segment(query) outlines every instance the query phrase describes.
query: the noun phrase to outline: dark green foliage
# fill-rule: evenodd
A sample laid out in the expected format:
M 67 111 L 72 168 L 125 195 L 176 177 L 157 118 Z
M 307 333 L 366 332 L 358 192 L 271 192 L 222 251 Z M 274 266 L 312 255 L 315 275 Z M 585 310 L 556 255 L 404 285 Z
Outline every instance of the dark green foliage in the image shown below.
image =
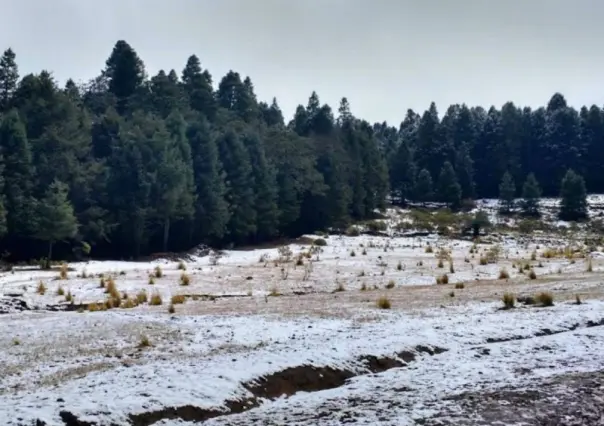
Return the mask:
M 577 174 L 571 169 L 569 169 L 563 179 L 561 185 L 561 198 L 560 211 L 559 215 L 561 220 L 569 220 L 576 221 L 586 219 L 588 214 L 587 209 L 587 196 L 585 184 L 583 177 Z
M 116 43 L 101 74 L 83 86 L 69 80 L 60 88 L 48 70 L 19 77 L 15 53 L 8 48 L 0 60 L 0 246 L 16 260 L 45 257 L 48 243 L 60 257 L 81 257 L 83 247 L 90 247 L 92 256 L 132 258 L 157 252 L 186 250 L 200 244 L 222 246 L 263 242 L 276 237 L 292 237 L 321 230 L 346 229 L 351 221 L 371 219 L 375 211 L 385 208 L 389 192 L 396 203 L 444 201 L 454 209 L 476 197 L 501 197 L 503 211 L 512 211 L 516 184 L 528 177 L 523 189 L 523 211 L 530 215 L 538 214 L 539 180 L 546 196 L 563 195 L 561 217 L 576 221 L 585 217 L 585 190 L 604 193 L 604 178 L 600 168 L 604 160 L 604 114 L 599 106 L 584 107 L 578 112 L 567 104 L 563 96 L 555 93 L 547 106 L 533 110 L 507 103 L 500 109 L 449 105 L 441 119 L 434 103 L 422 114 L 408 109 L 399 127 L 384 122 L 371 124 L 354 116 L 347 98 L 342 98 L 336 115 L 315 91 L 296 110 L 292 120 L 287 124 L 276 99 L 257 99 L 252 79 L 230 70 L 214 89 L 212 76 L 195 55 L 189 57 L 180 76 L 173 70 L 160 71 L 148 79 L 143 62 L 133 47 L 123 40 Z M 585 181 L 569 172 L 560 189 L 560 181 L 569 168 L 585 177 Z M 467 223 L 484 226 L 481 217 Z M 50 226 L 50 217 L 59 224 Z M 435 189 L 432 179 L 439 178 Z
M 505 213 L 509 213 L 514 210 L 515 204 L 515 199 L 516 189 L 515 184 L 511 175 L 509 172 L 505 172 L 502 178 L 501 182 L 499 186 L 499 192 L 500 208 L 501 212 Z
M 522 207 L 524 215 L 531 216 L 539 216 L 539 199 L 541 196 L 541 189 L 536 179 L 534 174 L 530 173 L 528 176 L 523 186 L 522 196 L 523 200 Z
M 459 208 L 461 201 L 461 187 L 458 182 L 456 174 L 451 163 L 447 161 L 443 166 L 440 173 L 438 183 L 438 195 L 439 201 L 447 203 L 452 208 Z
M 433 197 L 433 182 L 430 173 L 427 169 L 422 169 L 419 174 L 416 181 L 415 191 L 415 199 L 419 201 L 424 202 L 431 201 Z
M 73 208 L 68 198 L 68 187 L 56 179 L 48 188 L 44 196 L 38 206 L 38 228 L 36 232 L 36 237 L 49 243 L 48 260 L 52 260 L 52 250 L 53 244 L 64 239 L 73 238 L 76 234 L 78 229 L 78 225 Z

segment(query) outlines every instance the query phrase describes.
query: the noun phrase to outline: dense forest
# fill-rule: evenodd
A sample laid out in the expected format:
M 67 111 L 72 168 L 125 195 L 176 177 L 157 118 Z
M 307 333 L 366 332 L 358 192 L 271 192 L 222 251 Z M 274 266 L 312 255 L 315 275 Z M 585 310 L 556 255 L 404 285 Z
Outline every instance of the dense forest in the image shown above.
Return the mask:
M 231 70 L 216 84 L 195 54 L 187 59 L 181 72 L 162 70 L 150 78 L 138 53 L 127 42 L 118 40 L 98 77 L 83 85 L 69 79 L 61 89 L 48 71 L 20 76 L 16 54 L 8 48 L 0 60 L 0 256 L 21 260 L 52 255 L 53 246 L 56 256 L 90 255 L 132 258 L 151 253 L 184 250 L 203 243 L 217 246 L 251 244 L 328 228 L 342 228 L 352 221 L 369 218 L 390 199 L 400 203 L 411 201 L 442 201 L 457 209 L 475 197 L 499 197 L 502 183 L 507 194 L 519 195 L 527 177 L 541 186 L 537 195 L 558 196 L 562 177 L 571 169 L 584 177 L 589 192 L 604 192 L 604 112 L 598 106 L 584 107 L 579 111 L 568 106 L 562 94 L 555 94 L 544 108 L 521 108 L 509 102 L 500 109 L 451 105 L 440 118 L 434 102 L 423 114 L 408 110 L 398 128 L 385 123 L 371 124 L 352 115 L 346 98 L 342 99 L 336 113 L 313 92 L 305 105 L 298 105 L 292 120 L 287 124 L 275 98 L 269 103 L 257 100 L 251 79 Z

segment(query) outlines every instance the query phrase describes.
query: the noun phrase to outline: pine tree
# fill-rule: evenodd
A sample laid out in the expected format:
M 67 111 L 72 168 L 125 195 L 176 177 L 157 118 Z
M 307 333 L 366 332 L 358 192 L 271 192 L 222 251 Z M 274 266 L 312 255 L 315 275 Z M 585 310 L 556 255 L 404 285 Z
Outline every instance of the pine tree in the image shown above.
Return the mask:
M 134 49 L 125 40 L 119 40 L 115 45 L 111 54 L 106 63 L 106 67 L 103 74 L 108 81 L 108 86 L 109 92 L 116 96 L 118 102 L 117 109 L 120 114 L 125 111 L 127 104 L 130 99 L 142 85 L 145 78 L 145 69 L 142 61 Z
M 0 113 L 8 110 L 10 106 L 10 102 L 17 87 L 17 83 L 19 78 L 18 67 L 15 60 L 16 56 L 14 52 L 10 48 L 5 51 L 0 59 Z
M 217 143 L 219 150 L 220 158 L 226 172 L 227 192 L 226 198 L 228 202 L 230 215 L 228 226 L 229 237 L 235 242 L 241 242 L 248 238 L 256 232 L 256 222 L 257 218 L 254 206 L 254 193 L 251 185 L 252 171 L 249 156 L 240 138 L 233 129 L 229 129 L 219 137 Z
M 274 168 L 267 162 L 262 142 L 256 133 L 252 133 L 244 136 L 244 143 L 247 147 L 252 169 L 252 177 L 254 193 L 255 209 L 257 217 L 256 230 L 256 235 L 259 240 L 266 240 L 276 236 L 279 224 L 279 215 L 277 202 L 278 196 L 278 190 L 276 180 L 276 176 Z
M 456 154 L 456 167 L 455 167 L 461 188 L 461 195 L 462 199 L 473 199 L 475 196 L 474 172 L 473 163 L 467 143 L 463 142 L 460 142 Z
M 456 173 L 450 162 L 446 161 L 443 166 L 440 173 L 438 183 L 438 196 L 441 201 L 447 203 L 452 208 L 458 208 L 461 203 L 461 187 L 458 182 Z
M 422 169 L 420 172 L 416 181 L 415 191 L 415 199 L 420 202 L 425 203 L 432 200 L 433 196 L 433 182 L 430 173 L 427 169 Z
M 515 199 L 516 189 L 514 181 L 512 176 L 508 171 L 503 176 L 499 188 L 500 211 L 505 214 L 509 214 L 514 209 L 515 205 Z
M 182 73 L 182 83 L 189 100 L 189 105 L 193 110 L 204 114 L 207 119 L 213 120 L 216 113 L 217 107 L 213 92 L 211 75 L 207 71 L 203 73 L 198 56 L 193 55 L 188 58 L 187 63 Z
M 6 217 L 7 213 L 4 192 L 4 161 L 2 155 L 0 151 L 0 238 L 4 236 L 7 232 L 7 226 Z
M 583 220 L 587 219 L 588 215 L 587 193 L 583 177 L 577 174 L 571 169 L 569 169 L 563 179 L 561 185 L 561 199 L 559 216 L 561 220 L 574 221 Z
M 200 117 L 191 123 L 187 131 L 187 136 L 191 146 L 193 158 L 194 179 L 197 190 L 197 195 L 195 207 L 195 234 L 201 241 L 217 243 L 224 238 L 230 218 L 229 207 L 226 197 L 225 175 L 220 161 L 215 139 L 211 135 L 209 125 L 204 117 Z
M 36 233 L 36 238 L 49 243 L 48 261 L 52 260 L 52 253 L 53 245 L 59 241 L 74 237 L 78 230 L 78 225 L 73 208 L 68 198 L 69 187 L 56 179 L 48 188 L 43 198 L 39 204 L 37 213 L 39 222 L 39 226 Z
M 530 173 L 527 177 L 525 182 L 523 186 L 522 199 L 523 197 L 523 214 L 530 216 L 539 216 L 539 200 L 541 196 L 541 189 L 536 179 L 534 174 Z
M 413 199 L 415 185 L 415 181 L 417 173 L 417 168 L 413 159 L 412 153 L 409 147 L 408 141 L 403 140 L 398 147 L 396 151 L 395 156 L 392 160 L 390 168 L 391 187 L 394 197 L 399 200 L 404 206 L 408 200 Z
M 26 136 L 25 128 L 16 110 L 10 110 L 2 119 L 0 123 L 0 145 L 4 158 L 4 191 L 6 204 L 8 233 L 17 236 L 27 236 L 35 233 L 37 216 L 30 213 L 35 210 L 35 200 L 33 196 L 33 172 L 32 157 L 29 142 Z

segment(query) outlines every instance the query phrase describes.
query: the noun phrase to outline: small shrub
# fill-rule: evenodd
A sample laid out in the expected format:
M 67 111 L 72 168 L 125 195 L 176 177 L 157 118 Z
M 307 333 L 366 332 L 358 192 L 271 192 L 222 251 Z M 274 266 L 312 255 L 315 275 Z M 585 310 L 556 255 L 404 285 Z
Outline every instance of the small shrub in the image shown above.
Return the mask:
M 364 249 L 363 248 L 362 255 L 367 255 L 367 251 L 368 250 Z
M 158 264 L 154 269 L 154 277 L 157 278 L 162 278 L 163 274 L 163 272 L 160 266 Z
M 67 264 L 63 263 L 60 268 L 59 277 L 62 280 L 67 280 L 68 278 L 68 268 Z
M 388 289 L 391 289 L 395 287 L 395 283 L 394 280 L 390 280 L 386 285 L 387 290 Z
M 437 266 L 438 268 L 442 268 L 444 267 L 444 263 L 442 259 L 439 259 Z
M 504 309 L 510 309 L 514 308 L 516 303 L 516 299 L 514 295 L 511 293 L 505 292 L 502 298 L 502 300 L 504 305 Z
M 105 279 L 102 275 L 100 278 L 99 285 L 100 288 L 105 288 L 105 283 L 106 285 Z
M 537 276 L 534 270 L 532 269 L 531 269 L 528 275 L 528 277 L 532 280 L 538 279 L 537 278 Z
M 180 277 L 180 285 L 183 286 L 188 286 L 190 283 L 190 279 L 189 275 L 184 272 L 183 272 Z
M 355 226 L 350 226 L 346 231 L 346 235 L 350 237 L 356 237 L 360 235 L 360 230 Z
M 531 266 L 529 262 L 525 262 L 523 266 L 523 270 L 528 271 L 531 269 Z
M 362 283 L 360 290 L 363 291 L 367 291 L 367 287 L 366 283 Z
M 378 308 L 383 309 L 390 309 L 391 307 L 391 303 L 389 299 L 387 297 L 383 296 L 379 298 L 376 303 Z
M 162 305 L 163 302 L 160 294 L 156 292 L 151 297 L 149 301 L 149 304 L 152 306 L 157 306 Z
M 168 313 L 173 314 L 175 313 L 175 306 L 172 304 L 170 304 L 168 309 Z
M 137 305 L 136 301 L 130 298 L 126 298 L 128 299 L 125 299 L 121 306 L 124 309 L 131 309 L 137 306 Z
M 140 304 L 147 303 L 148 299 L 148 296 L 146 291 L 144 290 L 142 290 L 138 292 L 136 298 L 137 303 Z
M 445 285 L 449 283 L 448 275 L 447 274 L 443 274 L 443 275 L 436 278 L 436 283 L 439 285 Z
M 119 299 L 120 295 L 115 282 L 111 276 L 107 281 L 105 287 L 105 293 L 110 295 L 111 297 Z
M 350 255 L 351 257 L 355 257 L 356 256 L 356 252 L 353 250 L 351 250 Z
M 576 294 L 575 298 L 575 302 L 577 305 L 581 305 L 582 303 L 582 302 L 581 298 L 579 294 Z
M 455 297 L 455 292 L 453 291 L 452 290 L 449 294 L 450 297 L 453 298 Z
M 425 253 L 433 253 L 433 249 L 431 245 L 428 244 L 425 248 Z
M 171 298 L 171 305 L 184 304 L 186 299 L 184 295 L 173 295 Z
M 537 255 L 536 251 L 533 251 L 531 254 L 531 259 L 532 261 L 536 261 L 537 257 Z
M 364 277 L 366 274 L 364 270 L 362 271 L 358 274 L 358 277 Z
M 403 266 L 401 262 L 399 261 L 397 265 L 397 270 L 400 271 L 403 269 Z
M 64 296 L 65 294 L 65 292 L 62 286 L 59 286 L 57 290 L 57 295 L 60 296 Z
M 13 346 L 19 346 L 21 343 L 19 339 L 15 338 L 14 338 L 12 342 Z
M 499 279 L 501 280 L 506 279 L 506 280 L 510 278 L 509 272 L 508 272 L 506 268 L 501 268 L 499 274 Z
M 554 298 L 552 293 L 548 292 L 541 292 L 536 295 L 535 299 L 541 306 L 545 307 L 549 307 L 554 305 L 553 300 L 554 302 Z
M 148 284 L 150 285 L 154 285 L 155 283 L 155 277 L 152 275 L 150 275 L 148 280 Z
M 463 289 L 465 288 L 465 284 L 461 282 L 460 283 L 456 283 L 455 285 L 455 289 Z
M 481 255 L 479 263 L 483 266 L 488 264 L 488 261 L 486 257 L 482 256 Z
M 138 345 L 139 348 L 146 348 L 151 346 L 150 340 L 149 340 L 147 336 L 142 336 Z
M 554 258 L 557 256 L 557 252 L 555 249 L 551 248 L 548 248 L 543 251 L 542 256 L 543 258 L 550 259 Z
M 44 295 L 46 291 L 46 287 L 44 283 L 41 280 L 38 284 L 36 292 L 41 295 Z
M 94 312 L 101 311 L 102 309 L 100 305 L 96 303 L 90 303 L 88 306 L 88 311 L 90 312 Z
M 85 269 L 82 271 L 81 278 L 84 279 L 88 278 L 88 275 L 86 269 Z
M 338 282 L 334 291 L 335 292 L 341 292 L 345 291 L 345 289 L 344 284 L 340 282 L 339 284 Z
M 68 292 L 65 296 L 65 301 L 68 302 L 73 302 L 74 299 L 72 294 L 69 290 Z
M 327 246 L 327 242 L 325 239 L 321 238 L 318 238 L 314 240 L 313 243 L 315 246 L 322 247 Z
M 187 269 L 186 265 L 184 261 L 180 260 L 178 264 L 178 270 L 186 271 L 185 270 Z

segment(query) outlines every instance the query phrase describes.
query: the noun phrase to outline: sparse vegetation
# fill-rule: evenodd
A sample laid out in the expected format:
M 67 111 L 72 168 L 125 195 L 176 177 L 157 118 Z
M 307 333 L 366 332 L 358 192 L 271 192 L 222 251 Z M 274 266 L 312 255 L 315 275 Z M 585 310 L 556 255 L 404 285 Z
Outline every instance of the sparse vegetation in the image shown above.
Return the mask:
M 463 289 L 465 288 L 465 284 L 462 282 L 460 282 L 455 284 L 455 289 Z
M 367 291 L 367 284 L 364 282 L 363 282 L 360 289 L 362 291 Z
M 376 303 L 378 308 L 383 309 L 391 309 L 391 301 L 385 296 L 383 296 L 379 298 Z
M 46 292 L 46 287 L 43 281 L 39 281 L 36 291 L 39 295 L 44 295 Z
M 537 275 L 534 270 L 535 269 L 531 269 L 528 275 L 528 277 L 532 280 L 533 280 L 537 279 Z
M 445 285 L 449 283 L 449 279 L 447 274 L 444 274 L 436 278 L 436 283 L 439 285 Z
M 587 262 L 586 271 L 590 273 L 594 271 L 593 270 L 592 256 L 588 256 L 587 258 Z
M 576 294 L 575 297 L 575 304 L 580 305 L 583 303 L 581 298 L 579 294 Z
M 180 281 L 179 281 L 181 286 L 186 286 L 190 285 L 190 280 L 191 282 L 190 276 L 184 272 L 183 272 L 180 277 Z
M 433 249 L 431 245 L 428 244 L 425 248 L 425 253 L 433 253 Z
M 395 283 L 394 280 L 390 280 L 386 285 L 385 287 L 388 289 L 391 289 L 395 287 Z
M 163 276 L 163 272 L 161 266 L 157 265 L 154 269 L 154 277 L 157 278 L 162 278 Z
M 138 346 L 138 348 L 146 348 L 151 346 L 151 344 L 149 338 L 146 336 L 141 336 Z
M 500 269 L 498 278 L 501 280 L 506 280 L 510 278 L 510 277 L 509 273 L 505 267 L 504 267 Z
M 142 290 L 138 292 L 136 298 L 137 303 L 140 304 L 147 303 L 148 299 L 148 296 L 146 291 L 144 290 Z
M 175 306 L 172 304 L 170 304 L 168 308 L 168 313 L 173 314 L 175 313 Z
M 186 265 L 184 261 L 180 260 L 177 267 L 179 271 L 180 270 L 185 271 L 187 269 Z
M 503 294 L 502 300 L 504 305 L 504 309 L 511 309 L 515 307 L 516 301 L 516 297 L 511 293 L 507 292 Z
M 60 296 L 64 296 L 65 294 L 64 288 L 60 285 L 59 286 L 57 290 L 57 295 Z
M 62 280 L 67 280 L 68 278 L 68 265 L 64 263 L 62 263 L 60 267 L 59 275 L 59 279 Z
M 171 305 L 184 304 L 186 300 L 186 297 L 183 295 L 173 295 L 171 298 Z
M 544 307 L 549 307 L 554 305 L 554 298 L 552 293 L 548 292 L 541 292 L 536 295 L 535 299 L 538 304 Z
M 314 240 L 313 243 L 315 246 L 322 247 L 327 246 L 327 242 L 325 239 L 321 238 L 318 238 Z
M 153 306 L 157 306 L 162 305 L 163 301 L 161 295 L 157 292 L 151 296 L 151 297 L 149 301 L 149 305 Z

